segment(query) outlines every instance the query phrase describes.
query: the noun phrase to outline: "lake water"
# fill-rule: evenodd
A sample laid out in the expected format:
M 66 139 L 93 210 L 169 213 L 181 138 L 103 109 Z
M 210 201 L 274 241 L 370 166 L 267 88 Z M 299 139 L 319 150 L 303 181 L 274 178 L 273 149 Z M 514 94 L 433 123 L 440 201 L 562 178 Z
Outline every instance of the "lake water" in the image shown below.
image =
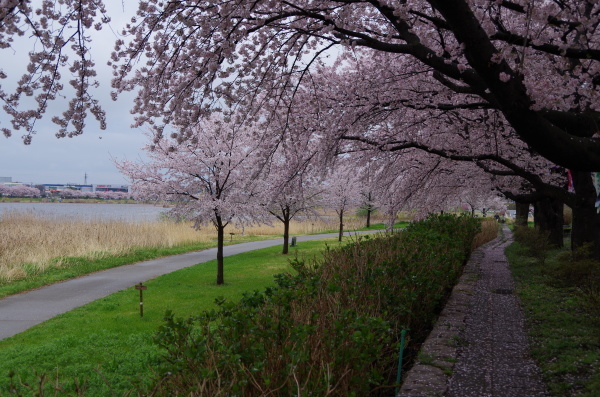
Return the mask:
M 169 210 L 160 206 L 156 206 L 145 204 L 128 204 L 92 203 L 88 204 L 78 203 L 8 203 L 0 202 L 0 216 L 5 213 L 13 211 L 24 212 L 31 212 L 39 216 L 54 218 L 61 218 L 110 221 L 111 220 L 121 220 L 129 222 L 152 221 L 158 220 L 161 214 Z

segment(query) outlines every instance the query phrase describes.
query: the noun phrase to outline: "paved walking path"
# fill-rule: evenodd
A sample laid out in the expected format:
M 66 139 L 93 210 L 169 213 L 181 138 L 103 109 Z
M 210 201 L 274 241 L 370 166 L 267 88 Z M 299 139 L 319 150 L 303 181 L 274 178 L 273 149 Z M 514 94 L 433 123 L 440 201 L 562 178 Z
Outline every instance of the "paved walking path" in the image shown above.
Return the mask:
M 217 248 L 193 252 L 156 259 L 110 269 L 87 275 L 74 279 L 54 284 L 31 291 L 0 299 L 0 340 L 10 337 L 55 316 L 134 285 L 164 274 L 205 262 L 216 259 Z M 279 239 L 259 241 L 236 244 L 224 247 L 224 257 L 259 249 L 283 244 L 283 238 Z M 338 233 L 297 236 L 297 243 L 330 237 L 336 237 Z M 347 232 L 346 235 L 372 233 L 371 230 L 366 232 Z
M 466 267 L 465 272 L 430 335 L 422 348 L 419 361 L 407 375 L 399 396 L 502 397 L 534 397 L 547 395 L 537 367 L 530 357 L 527 334 L 525 330 L 524 319 L 504 250 L 512 241 L 511 231 L 505 227 L 502 236 L 475 251 Z

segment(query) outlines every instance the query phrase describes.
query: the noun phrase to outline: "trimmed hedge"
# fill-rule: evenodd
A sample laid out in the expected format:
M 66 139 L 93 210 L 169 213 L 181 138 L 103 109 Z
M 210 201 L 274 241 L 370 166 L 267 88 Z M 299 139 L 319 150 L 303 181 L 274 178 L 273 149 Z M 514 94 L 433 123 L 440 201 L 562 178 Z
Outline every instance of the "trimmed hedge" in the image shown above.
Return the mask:
M 152 389 L 144 392 L 150 395 L 227 395 L 250 396 L 333 395 L 337 396 L 392 395 L 395 387 L 400 334 L 402 329 L 407 329 L 410 336 L 409 346 L 416 350 L 418 341 L 424 339 L 448 293 L 455 284 L 471 251 L 471 244 L 481 225 L 476 218 L 437 215 L 412 223 L 404 232 L 363 238 L 339 249 L 327 249 L 322 259 L 314 263 L 292 262 L 297 275 L 281 274 L 276 277 L 276 287 L 247 294 L 237 303 L 219 300 L 217 309 L 189 319 L 178 319 L 168 312 L 155 340 L 165 351 L 164 360 Z

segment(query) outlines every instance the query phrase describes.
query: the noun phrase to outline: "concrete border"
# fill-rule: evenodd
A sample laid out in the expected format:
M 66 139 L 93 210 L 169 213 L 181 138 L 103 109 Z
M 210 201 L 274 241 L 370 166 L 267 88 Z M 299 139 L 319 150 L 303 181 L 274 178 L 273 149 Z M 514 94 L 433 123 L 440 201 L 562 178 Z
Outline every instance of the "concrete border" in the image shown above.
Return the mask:
M 485 257 L 481 247 L 473 251 L 464 269 L 462 275 L 457 284 L 453 289 L 450 297 L 426 340 L 423 344 L 413 367 L 407 372 L 397 397 L 441 396 L 445 394 L 458 355 L 458 351 L 462 344 L 462 336 L 465 326 L 465 321 L 470 309 L 475 286 L 479 278 L 480 261 Z

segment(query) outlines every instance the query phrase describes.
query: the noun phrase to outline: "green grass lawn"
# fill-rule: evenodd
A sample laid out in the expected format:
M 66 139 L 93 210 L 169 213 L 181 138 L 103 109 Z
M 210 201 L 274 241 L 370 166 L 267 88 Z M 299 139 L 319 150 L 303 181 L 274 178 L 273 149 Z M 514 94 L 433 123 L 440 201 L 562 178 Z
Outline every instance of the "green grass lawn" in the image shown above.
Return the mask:
M 225 258 L 225 285 L 217 286 L 214 282 L 216 271 L 216 261 L 211 261 L 156 278 L 145 283 L 148 287 L 144 294 L 144 318 L 139 317 L 139 292 L 132 288 L 114 294 L 54 318 L 13 337 L 0 342 L 0 395 L 8 394 L 11 373 L 15 373 L 13 383 L 25 383 L 34 389 L 41 375 L 45 376 L 47 388 L 59 387 L 58 396 L 73 392 L 78 384 L 85 384 L 85 396 L 120 395 L 133 388 L 132 382 L 144 382 L 148 380 L 160 354 L 152 340 L 166 310 L 172 310 L 178 317 L 187 317 L 215 307 L 214 300 L 221 295 L 232 300 L 240 299 L 244 291 L 261 290 L 274 283 L 273 274 L 292 271 L 288 261 L 296 256 L 313 258 L 327 245 L 336 247 L 339 243 L 334 238 L 302 243 L 290 249 L 290 255 L 284 256 L 280 254 L 281 247 L 274 247 Z M 35 394 L 26 386 L 20 385 L 20 391 L 26 395 Z M 59 385 L 51 386 L 58 379 Z
M 62 265 L 57 267 L 53 266 L 42 272 L 29 272 L 28 276 L 22 279 L 14 281 L 4 282 L 0 281 L 0 298 L 10 295 L 37 288 L 54 283 L 94 272 L 111 268 L 166 256 L 207 249 L 215 246 L 215 243 L 199 243 L 169 248 L 143 249 L 134 249 L 130 253 L 119 255 L 115 255 L 104 258 L 92 259 L 77 257 L 72 257 L 60 258 Z
M 531 340 L 532 355 L 542 370 L 544 379 L 552 396 L 600 396 L 600 318 L 586 307 L 586 301 L 577 287 L 569 286 L 560 283 L 552 275 L 552 269 L 560 252 L 559 250 L 549 252 L 546 266 L 541 266 L 532 258 L 528 257 L 518 243 L 513 243 L 506 251 L 514 278 L 518 284 L 518 291 L 527 320 L 528 329 Z

